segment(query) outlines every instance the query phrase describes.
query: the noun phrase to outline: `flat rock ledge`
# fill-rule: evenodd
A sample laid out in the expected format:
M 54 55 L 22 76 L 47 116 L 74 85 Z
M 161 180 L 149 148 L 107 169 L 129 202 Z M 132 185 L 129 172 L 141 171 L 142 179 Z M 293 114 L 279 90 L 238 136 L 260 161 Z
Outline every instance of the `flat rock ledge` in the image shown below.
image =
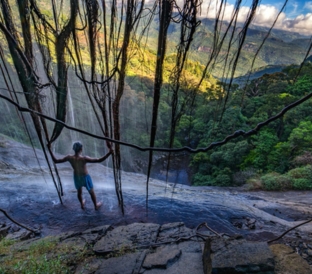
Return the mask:
M 265 242 L 253 242 L 247 241 L 240 237 L 227 238 L 219 237 L 209 231 L 200 231 L 199 235 L 195 229 L 189 229 L 181 222 L 160 225 L 149 223 L 135 223 L 125 226 L 113 227 L 108 225 L 97 227 L 81 232 L 69 232 L 56 236 L 60 246 L 64 245 L 75 247 L 71 250 L 88 250 L 88 256 L 82 261 L 77 261 L 72 267 L 72 273 L 97 274 L 103 273 L 108 274 L 139 274 L 143 273 L 154 274 L 160 273 L 177 274 L 230 274 L 234 273 L 283 274 L 311 274 L 312 271 L 308 263 L 304 260 L 289 247 L 281 244 L 269 245 Z M 25 249 L 32 243 L 40 239 L 34 238 L 19 243 L 19 249 Z M 25 235 L 20 231 L 21 238 L 25 240 Z M 5 237 L 14 237 L 9 234 Z

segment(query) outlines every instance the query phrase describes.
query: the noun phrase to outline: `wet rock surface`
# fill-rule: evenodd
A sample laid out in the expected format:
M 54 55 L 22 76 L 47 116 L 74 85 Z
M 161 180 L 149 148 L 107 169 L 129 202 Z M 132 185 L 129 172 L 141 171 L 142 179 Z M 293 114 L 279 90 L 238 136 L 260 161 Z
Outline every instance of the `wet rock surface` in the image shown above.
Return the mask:
M 136 246 L 143 246 L 152 243 L 156 242 L 157 237 L 160 225 L 156 224 L 143 224 L 135 223 L 127 226 L 121 226 L 117 227 L 113 230 L 107 232 L 105 237 L 104 237 L 96 243 L 93 249 L 95 253 L 103 253 L 103 254 L 111 252 L 116 249 L 118 250 L 123 249 L 132 248 Z
M 168 223 L 176 222 L 185 224 L 185 226 L 175 226 L 176 233 L 189 234 L 186 228 L 193 229 L 202 223 L 207 223 L 211 229 L 219 233 L 231 236 L 239 234 L 249 241 L 260 241 L 264 242 L 275 238 L 288 229 L 298 224 L 302 221 L 312 218 L 312 195 L 310 191 L 302 192 L 297 191 L 281 192 L 253 192 L 238 188 L 196 187 L 167 183 L 152 178 L 149 185 L 148 208 L 146 208 L 146 176 L 139 174 L 122 172 L 122 185 L 125 207 L 125 214 L 123 215 L 118 205 L 114 185 L 112 170 L 100 164 L 89 165 L 89 171 L 92 177 L 97 197 L 103 204 L 99 211 L 95 211 L 88 193 L 84 190 L 84 196 L 87 202 L 85 211 L 80 209 L 72 179 L 72 171 L 69 165 L 65 164 L 58 165 L 64 192 L 61 203 L 46 167 L 41 152 L 37 150 L 38 162 L 31 148 L 11 141 L 0 139 L 0 185 L 1 189 L 0 200 L 0 207 L 17 221 L 35 229 L 40 229 L 41 236 L 56 235 L 62 232 L 73 231 L 77 233 L 101 227 L 109 232 L 109 227 L 125 226 L 134 223 L 151 223 L 158 224 L 163 231 L 158 233 L 166 234 L 164 227 Z M 311 245 L 312 231 L 312 224 L 307 224 L 289 233 L 277 242 L 286 244 L 299 254 L 312 265 Z M 0 222 L 3 233 L 12 233 L 16 228 L 0 211 Z M 84 235 L 86 242 L 94 244 L 99 241 L 93 233 Z M 212 233 L 204 231 L 207 235 Z
M 275 265 L 273 254 L 270 249 L 266 242 L 249 242 L 243 239 L 230 239 L 226 240 L 220 239 L 214 239 L 211 243 L 211 250 L 212 272 L 215 273 L 263 273 L 272 274 L 274 273 Z
M 221 237 L 214 235 L 203 237 L 204 231 L 199 232 L 199 228 L 193 229 L 187 228 L 182 222 L 161 225 L 150 223 L 134 223 L 126 226 L 114 227 L 108 225 L 97 227 L 80 232 L 66 232 L 49 239 L 57 242 L 55 250 L 47 253 L 45 257 L 61 256 L 63 261 L 70 261 L 71 273 L 85 273 L 128 274 L 157 273 L 182 274 L 186 273 L 199 274 L 221 273 L 232 274 L 238 273 L 279 274 L 310 274 L 311 270 L 310 265 L 288 246 L 281 244 L 269 245 L 265 242 L 251 242 L 237 236 L 232 238 L 225 236 Z M 17 243 L 10 248 L 20 252 L 26 251 L 33 245 L 38 245 L 39 237 Z M 0 261 L 5 259 L 10 254 L 2 254 Z

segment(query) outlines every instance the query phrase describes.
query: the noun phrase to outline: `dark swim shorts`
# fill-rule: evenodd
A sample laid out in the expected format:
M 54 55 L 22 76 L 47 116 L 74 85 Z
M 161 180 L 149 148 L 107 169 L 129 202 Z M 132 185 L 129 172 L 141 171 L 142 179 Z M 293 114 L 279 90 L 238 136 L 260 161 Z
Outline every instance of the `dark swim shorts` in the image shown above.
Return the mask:
M 75 187 L 77 190 L 81 188 L 82 187 L 86 187 L 86 188 L 89 192 L 93 187 L 92 179 L 91 178 L 89 174 L 85 175 L 75 175 L 74 173 L 74 179 Z

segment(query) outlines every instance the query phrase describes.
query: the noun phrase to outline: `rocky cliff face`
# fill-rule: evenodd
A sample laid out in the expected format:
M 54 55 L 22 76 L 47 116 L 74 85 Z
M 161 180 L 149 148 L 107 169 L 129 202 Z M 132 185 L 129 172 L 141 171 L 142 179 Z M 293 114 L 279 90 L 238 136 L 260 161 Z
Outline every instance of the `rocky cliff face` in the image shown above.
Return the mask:
M 150 223 L 135 223 L 126 226 L 114 227 L 106 225 L 79 232 L 69 232 L 50 238 L 34 238 L 15 243 L 3 252 L 0 258 L 0 272 L 7 273 L 13 273 L 20 261 L 11 258 L 18 253 L 21 261 L 27 253 L 26 262 L 18 269 L 21 271 L 38 270 L 48 263 L 41 259 L 43 254 L 31 258 L 38 261 L 35 268 L 29 261 L 29 253 L 34 247 L 51 246 L 45 252 L 44 257 L 51 261 L 58 261 L 49 270 L 53 273 L 54 269 L 58 273 L 85 273 L 128 274 L 150 273 L 183 274 L 187 273 L 198 274 L 222 273 L 231 274 L 239 273 L 292 274 L 298 273 L 303 274 L 309 274 L 312 270 L 306 261 L 305 261 L 289 247 L 279 244 L 269 246 L 266 242 L 253 242 L 247 241 L 238 236 L 231 238 L 224 235 L 220 237 L 204 227 L 199 227 L 195 229 L 188 229 L 182 222 L 161 225 Z M 6 240 L 15 237 L 17 233 L 6 235 Z

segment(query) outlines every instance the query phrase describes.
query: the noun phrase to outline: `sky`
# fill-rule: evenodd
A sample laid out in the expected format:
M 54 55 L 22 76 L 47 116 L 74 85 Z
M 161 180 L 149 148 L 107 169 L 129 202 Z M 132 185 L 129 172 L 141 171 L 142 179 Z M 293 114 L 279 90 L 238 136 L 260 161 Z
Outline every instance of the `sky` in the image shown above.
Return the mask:
M 296 32 L 310 36 L 312 35 L 312 0 L 308 1 L 300 0 L 288 0 L 286 7 L 279 16 L 275 26 L 276 29 L 281 29 Z M 270 27 L 278 15 L 284 3 L 284 0 L 278 0 L 274 1 L 270 0 L 263 0 L 258 7 L 256 15 L 253 21 L 255 25 Z M 220 0 L 203 0 L 202 16 L 206 16 L 210 18 L 214 18 L 218 7 L 220 6 Z M 238 21 L 243 22 L 245 21 L 246 17 L 250 10 L 251 4 L 251 0 L 243 0 L 238 17 Z M 224 20 L 230 19 L 234 8 L 235 0 L 228 0 L 224 12 Z

